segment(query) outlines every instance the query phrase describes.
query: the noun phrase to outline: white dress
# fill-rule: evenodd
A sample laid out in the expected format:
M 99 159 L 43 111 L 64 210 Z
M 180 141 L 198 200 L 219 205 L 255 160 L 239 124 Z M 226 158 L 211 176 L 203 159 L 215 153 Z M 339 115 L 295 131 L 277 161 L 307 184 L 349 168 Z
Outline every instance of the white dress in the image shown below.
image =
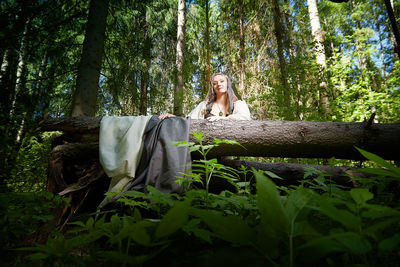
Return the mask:
M 228 115 L 227 118 L 233 120 L 251 120 L 251 117 L 249 109 L 245 101 L 241 100 L 236 100 L 238 101 L 234 102 L 234 106 L 232 114 Z M 188 115 L 191 119 L 204 119 L 207 101 L 203 101 L 197 105 L 196 108 L 191 111 Z

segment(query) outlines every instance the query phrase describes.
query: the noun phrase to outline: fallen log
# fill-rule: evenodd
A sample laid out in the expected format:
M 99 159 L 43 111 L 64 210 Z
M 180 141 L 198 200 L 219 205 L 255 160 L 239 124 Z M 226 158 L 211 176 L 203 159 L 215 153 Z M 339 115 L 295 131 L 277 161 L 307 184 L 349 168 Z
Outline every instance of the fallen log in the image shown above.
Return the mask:
M 357 122 L 353 123 L 347 122 L 322 122 L 300 121 L 225 121 L 209 122 L 205 120 L 191 120 L 190 132 L 203 132 L 207 135 L 202 144 L 211 144 L 214 138 L 236 140 L 243 146 L 227 145 L 221 145 L 210 152 L 210 156 L 252 156 L 275 157 L 310 158 L 329 158 L 334 157 L 340 159 L 363 159 L 354 146 L 356 146 L 390 160 L 400 160 L 400 124 L 374 124 Z M 42 121 L 39 126 L 38 131 L 62 131 L 77 134 L 91 134 L 97 136 L 101 119 L 100 117 L 75 117 L 73 118 L 53 118 Z M 192 135 L 189 141 L 194 141 Z
M 298 184 L 302 180 L 317 178 L 321 172 L 327 179 L 331 179 L 334 183 L 350 186 L 354 185 L 352 178 L 357 177 L 367 178 L 371 176 L 367 174 L 359 171 L 352 167 L 344 166 L 312 165 L 310 164 L 278 163 L 257 162 L 241 160 L 220 159 L 219 163 L 239 170 L 242 165 L 248 169 L 262 170 L 271 172 L 282 178 L 282 180 L 275 180 L 276 184 L 289 185 Z M 305 176 L 307 169 L 315 169 L 315 173 L 305 178 Z
M 54 223 L 59 225 L 61 229 L 77 214 L 94 212 L 100 203 L 104 198 L 104 194 L 109 187 L 110 179 L 105 173 L 99 161 L 98 150 L 98 143 L 70 143 L 66 142 L 55 146 L 51 152 L 49 162 L 48 173 L 47 190 L 55 194 L 69 198 L 69 205 L 61 211 L 57 211 L 54 215 Z M 228 166 L 238 169 L 243 165 L 248 168 L 253 168 L 257 170 L 266 170 L 274 173 L 284 179 L 275 181 L 279 185 L 285 185 L 298 184 L 304 177 L 305 169 L 309 167 L 324 171 L 331 176 L 332 180 L 337 183 L 352 186 L 351 179 L 348 177 L 352 175 L 352 169 L 347 167 L 334 167 L 314 165 L 306 165 L 283 163 L 264 163 L 235 160 L 219 159 L 219 162 Z M 223 179 L 213 179 L 209 191 L 216 193 L 234 188 Z M 315 178 L 311 176 L 307 178 Z
M 61 196 L 78 193 L 86 190 L 95 188 L 95 191 L 99 192 L 96 201 L 101 202 L 103 193 L 107 190 L 110 180 L 105 174 L 98 159 L 98 147 L 94 144 L 67 143 L 65 144 L 56 146 L 51 153 L 49 162 L 48 185 L 48 191 Z M 256 162 L 241 160 L 234 160 L 222 158 L 217 162 L 236 169 L 240 169 L 241 164 L 249 170 L 251 169 L 269 171 L 281 177 L 284 180 L 277 180 L 276 183 L 282 185 L 287 185 L 296 184 L 303 179 L 307 168 L 313 168 L 326 174 L 336 183 L 345 185 L 352 186 L 351 177 L 367 177 L 364 173 L 358 172 L 353 168 L 345 166 L 308 165 L 288 163 L 274 163 Z M 319 175 L 313 175 L 306 178 L 309 179 L 315 178 Z M 221 188 L 221 185 L 217 182 L 217 187 Z M 92 204 L 92 208 L 97 206 Z

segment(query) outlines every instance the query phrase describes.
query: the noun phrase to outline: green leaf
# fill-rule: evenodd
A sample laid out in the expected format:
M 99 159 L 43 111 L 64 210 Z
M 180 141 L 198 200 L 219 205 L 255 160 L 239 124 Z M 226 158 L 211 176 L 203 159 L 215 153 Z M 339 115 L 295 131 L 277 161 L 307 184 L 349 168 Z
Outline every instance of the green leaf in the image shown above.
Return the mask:
M 394 216 L 399 218 L 400 221 L 400 211 L 399 211 L 388 206 L 378 205 L 374 204 L 370 204 L 366 206 L 369 209 L 367 210 L 362 212 L 361 214 L 363 217 L 375 219 L 379 218 L 390 217 Z
M 366 235 L 370 236 L 376 240 L 379 240 L 382 232 L 386 229 L 388 229 L 392 230 L 394 225 L 398 225 L 399 223 L 399 219 L 397 218 L 388 218 L 383 221 L 378 221 L 380 222 L 375 223 L 371 226 L 367 227 L 368 228 L 363 229 L 363 233 Z
M 27 256 L 27 258 L 31 260 L 32 261 L 40 261 L 45 259 L 49 257 L 50 255 L 44 253 L 38 252 L 39 253 L 35 253 Z
M 265 174 L 269 176 L 271 178 L 282 180 L 284 179 L 280 177 L 274 173 L 269 171 L 263 171 L 264 173 Z
M 122 195 L 122 196 L 136 198 L 146 198 L 146 194 L 145 194 L 142 192 L 137 191 L 133 190 L 131 190 L 124 192 Z
M 360 235 L 357 234 L 352 232 L 351 232 L 346 233 L 333 235 L 333 239 L 334 238 L 347 248 L 350 253 L 355 254 L 363 254 L 368 252 L 372 249 L 370 244 L 367 239 L 363 239 Z
M 222 144 L 237 145 L 241 147 L 246 150 L 248 149 L 235 140 L 225 139 L 221 140 L 221 139 L 214 138 L 214 143 L 217 145 Z
M 309 222 L 304 220 L 304 221 L 299 222 L 295 222 L 294 225 L 293 234 L 292 232 L 293 237 L 300 236 L 320 236 L 321 234 L 314 229 L 310 224 Z
M 351 213 L 347 210 L 343 209 L 339 209 L 334 206 L 332 202 L 336 200 L 327 198 L 323 196 L 322 196 L 317 199 L 319 206 L 318 208 L 312 207 L 310 207 L 318 210 L 333 220 L 334 220 L 340 223 L 348 229 L 357 230 L 359 229 L 361 222 L 360 218 Z
M 338 233 L 327 236 L 312 239 L 306 243 L 296 248 L 297 254 L 304 260 L 309 261 L 313 260 L 314 261 L 319 259 L 332 253 L 341 252 L 348 252 L 354 254 L 363 254 L 368 252 L 371 250 L 371 246 L 367 240 L 361 238 L 360 236 L 353 232 L 347 232 L 343 233 Z
M 194 146 L 190 146 L 189 150 L 191 151 L 189 152 L 194 152 L 199 150 L 201 147 L 200 145 L 192 145 Z
M 112 233 L 117 234 L 121 229 L 121 218 L 116 214 L 112 216 L 110 220 L 110 225 Z
M 289 219 L 283 207 L 281 198 L 275 184 L 268 178 L 253 169 L 253 172 L 256 178 L 257 200 L 257 205 L 261 215 L 261 221 L 264 226 L 271 226 L 278 236 L 283 233 L 287 234 L 289 231 Z
M 213 234 L 222 239 L 226 241 L 230 242 L 234 244 L 247 245 L 252 243 L 255 238 L 255 233 L 240 217 L 236 216 L 224 216 L 214 211 L 204 210 L 195 210 L 194 214 L 202 219 L 213 232 Z
M 204 151 L 211 149 L 216 145 L 210 144 L 212 145 L 203 145 L 202 148 Z
M 204 139 L 205 138 L 204 133 L 200 132 L 196 132 L 192 133 L 192 134 L 196 140 L 197 141 L 201 143 Z
M 378 176 L 389 177 L 393 177 L 398 178 L 399 176 L 399 175 L 389 170 L 376 168 L 360 168 L 355 170 L 358 171 L 366 173 L 373 174 Z
M 382 158 L 372 153 L 366 151 L 360 148 L 356 147 L 357 150 L 366 158 L 396 173 L 399 175 L 400 175 L 400 169 L 395 167 L 388 162 Z
M 172 234 L 181 228 L 186 222 L 188 218 L 189 204 L 191 203 L 188 201 L 182 201 L 184 202 L 180 202 L 176 203 L 174 207 L 170 209 L 160 222 L 156 230 L 155 235 L 156 238 L 160 238 L 171 235 Z
M 308 189 L 301 187 L 300 187 L 295 190 L 291 191 L 287 199 L 285 204 L 285 208 L 288 218 L 290 222 L 294 222 L 296 218 L 299 213 L 307 204 L 311 198 L 312 196 L 312 191 Z
M 317 175 L 315 174 L 320 175 L 324 173 L 320 170 L 318 170 L 312 167 L 308 167 L 304 168 L 305 172 L 304 173 L 304 178 L 306 178 L 310 176 Z
M 183 228 L 184 231 L 190 234 L 192 233 L 198 238 L 201 240 L 205 241 L 210 244 L 212 244 L 211 236 L 213 235 L 210 231 L 200 228 L 200 225 L 199 227 L 201 220 L 197 218 L 189 221 Z
M 194 142 L 180 141 L 173 141 L 175 142 L 170 142 L 171 145 L 174 145 L 180 147 L 186 147 L 195 145 L 195 143 Z
M 367 201 L 373 199 L 374 195 L 367 189 L 365 188 L 354 188 L 350 190 L 350 194 L 353 199 L 357 204 L 362 205 L 366 204 Z
M 130 239 L 131 238 L 137 243 L 141 245 L 148 246 L 150 243 L 151 239 L 145 228 L 145 224 L 144 224 L 140 222 L 129 226 L 126 228 L 129 234 Z
M 378 246 L 380 250 L 387 251 L 392 251 L 396 249 L 398 249 L 400 242 L 400 234 L 396 234 L 393 236 L 388 238 L 381 241 Z
M 297 255 L 298 260 L 311 261 L 316 261 L 325 256 L 331 253 L 345 251 L 346 249 L 344 246 L 335 240 L 330 236 L 322 236 L 324 237 L 315 238 L 294 249 Z

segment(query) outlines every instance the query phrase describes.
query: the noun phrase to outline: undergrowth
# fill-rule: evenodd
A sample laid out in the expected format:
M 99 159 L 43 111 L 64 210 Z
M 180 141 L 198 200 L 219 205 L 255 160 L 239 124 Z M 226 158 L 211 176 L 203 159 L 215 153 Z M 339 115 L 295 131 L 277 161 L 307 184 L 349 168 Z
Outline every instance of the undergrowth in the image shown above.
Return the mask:
M 336 266 L 359 265 L 391 265 L 400 262 L 400 218 L 399 197 L 400 168 L 396 167 L 377 156 L 360 149 L 360 154 L 381 167 L 359 169 L 373 175 L 370 179 L 353 178 L 358 187 L 348 187 L 333 183 L 327 174 L 308 169 L 306 175 L 318 173 L 316 178 L 302 180 L 299 185 L 286 187 L 276 185 L 273 180 L 280 178 L 271 173 L 242 169 L 248 180 L 240 183 L 236 180 L 241 174 L 218 164 L 216 159 L 208 160 L 206 155 L 213 146 L 205 146 L 201 144 L 179 143 L 201 152 L 204 158 L 194 163 L 193 174 L 183 175 L 178 181 L 189 189 L 185 194 L 165 194 L 150 186 L 147 193 L 127 191 L 118 199 L 119 213 L 94 214 L 85 220 L 72 222 L 68 231 L 63 234 L 54 234 L 43 244 L 17 249 L 28 253 L 24 260 L 28 265 L 49 266 L 152 266 L 161 264 L 165 266 L 184 266 L 189 265 L 206 266 L 298 266 L 321 265 Z M 237 186 L 237 194 L 226 190 L 217 195 L 208 191 L 209 179 L 226 179 Z M 204 189 L 190 189 L 192 181 L 204 183 Z M 228 142 L 217 140 L 214 145 Z M 255 181 L 249 184 L 250 177 Z

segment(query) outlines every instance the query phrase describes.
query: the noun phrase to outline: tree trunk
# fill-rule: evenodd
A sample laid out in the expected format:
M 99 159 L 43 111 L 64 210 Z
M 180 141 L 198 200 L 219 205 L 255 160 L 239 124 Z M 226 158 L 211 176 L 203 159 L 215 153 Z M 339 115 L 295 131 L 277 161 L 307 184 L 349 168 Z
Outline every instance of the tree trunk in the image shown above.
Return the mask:
M 286 61 L 284 56 L 283 41 L 283 32 L 281 20 L 281 14 L 279 6 L 278 0 L 272 0 L 272 4 L 274 24 L 274 31 L 277 43 L 277 50 L 279 63 L 280 77 L 281 82 L 282 86 L 282 91 L 281 102 L 283 103 L 285 112 L 284 117 L 289 119 L 290 115 L 289 113 L 290 101 L 290 94 L 289 87 L 287 81 Z
M 202 144 L 211 144 L 214 138 L 236 140 L 243 146 L 233 145 L 221 145 L 213 149 L 209 154 L 215 156 L 252 156 L 275 157 L 314 158 L 363 159 L 361 155 L 353 146 L 359 147 L 387 159 L 400 159 L 400 124 L 380 124 L 360 123 L 332 122 L 288 121 L 225 121 L 209 122 L 205 120 L 191 120 L 190 132 L 204 132 L 206 137 Z M 81 118 L 67 118 L 49 119 L 41 122 L 39 131 L 53 131 L 57 130 L 79 134 L 88 133 L 97 135 L 101 118 L 97 117 L 90 118 L 83 117 Z M 190 141 L 195 141 L 191 134 Z
M 253 168 L 256 170 L 260 170 L 269 171 L 277 175 L 284 180 L 274 180 L 278 183 L 287 185 L 294 184 L 304 179 L 307 169 L 314 169 L 316 170 L 308 179 L 317 177 L 318 172 L 329 175 L 329 178 L 337 183 L 350 185 L 350 178 L 355 176 L 360 177 L 369 177 L 364 173 L 357 171 L 353 168 L 342 166 L 312 165 L 307 165 L 288 163 L 266 163 L 256 162 L 241 160 L 231 160 L 223 159 L 218 161 L 218 162 L 222 164 L 239 170 L 242 165 L 249 169 Z
M 400 59 L 400 33 L 393 10 L 393 2 L 392 4 L 390 0 L 384 0 L 388 14 L 389 19 L 392 27 L 393 34 L 395 38 L 396 42 L 395 47 L 398 48 L 394 51 L 397 51 L 398 56 Z
M 240 57 L 239 61 L 240 69 L 239 86 L 239 90 L 241 95 L 245 94 L 245 37 L 244 30 L 244 4 L 243 0 L 240 0 L 239 3 L 239 21 L 238 19 L 239 25 L 239 53 Z
M 205 1 L 206 29 L 205 35 L 206 53 L 206 75 L 205 88 L 201 91 L 205 91 L 204 96 L 205 97 L 209 91 L 210 87 L 211 74 L 210 61 L 210 39 L 209 20 L 209 0 L 207 0 Z
M 147 115 L 147 97 L 149 82 L 149 72 L 151 60 L 151 47 L 150 28 L 149 30 L 150 25 L 146 22 L 146 28 L 145 39 L 142 53 L 144 61 L 145 61 L 145 66 L 143 70 L 141 72 L 141 82 L 140 86 L 141 90 L 140 95 L 140 104 L 139 111 L 141 115 Z
M 183 93 L 184 93 L 183 89 L 184 85 L 183 72 L 184 56 L 185 34 L 185 0 L 179 0 L 178 5 L 178 18 L 177 37 L 176 60 L 176 65 L 177 71 L 176 69 L 177 74 L 176 83 L 174 94 L 174 114 L 179 116 L 183 114 Z
M 14 89 L 13 97 L 9 114 L 10 119 L 13 120 L 15 109 L 16 104 L 19 93 L 22 91 L 25 86 L 26 80 L 25 78 L 27 69 L 26 63 L 27 57 L 27 40 L 28 32 L 30 24 L 30 19 L 28 18 L 25 24 L 23 35 L 20 46 L 18 64 L 16 76 L 16 81 Z
M 325 39 L 323 29 L 322 31 L 316 0 L 307 0 L 309 14 L 312 34 L 313 40 L 315 44 L 314 49 L 315 50 L 316 62 L 319 66 L 319 76 L 323 77 L 324 71 L 326 67 L 326 58 L 325 51 L 323 43 Z M 330 109 L 329 107 L 330 103 L 327 92 L 327 83 L 324 78 L 322 80 L 320 83 L 320 88 L 319 92 L 320 104 L 321 110 L 323 114 L 328 115 L 330 114 Z
M 71 114 L 73 117 L 78 116 L 94 116 L 96 112 L 96 107 L 98 87 L 104 49 L 104 43 L 109 0 L 91 0 L 89 8 L 89 13 L 80 64 L 79 65 L 76 86 L 76 90 L 74 94 Z
M 11 110 L 12 104 L 12 100 L 14 99 L 14 95 L 16 83 L 16 76 L 18 65 L 18 60 L 19 56 L 15 49 L 11 49 L 6 51 L 6 59 L 2 67 L 3 68 L 0 86 L 2 90 L 0 101 L 0 106 L 1 112 L 0 116 L 2 120 L 2 125 L 6 125 L 9 123 L 10 119 L 9 115 Z

